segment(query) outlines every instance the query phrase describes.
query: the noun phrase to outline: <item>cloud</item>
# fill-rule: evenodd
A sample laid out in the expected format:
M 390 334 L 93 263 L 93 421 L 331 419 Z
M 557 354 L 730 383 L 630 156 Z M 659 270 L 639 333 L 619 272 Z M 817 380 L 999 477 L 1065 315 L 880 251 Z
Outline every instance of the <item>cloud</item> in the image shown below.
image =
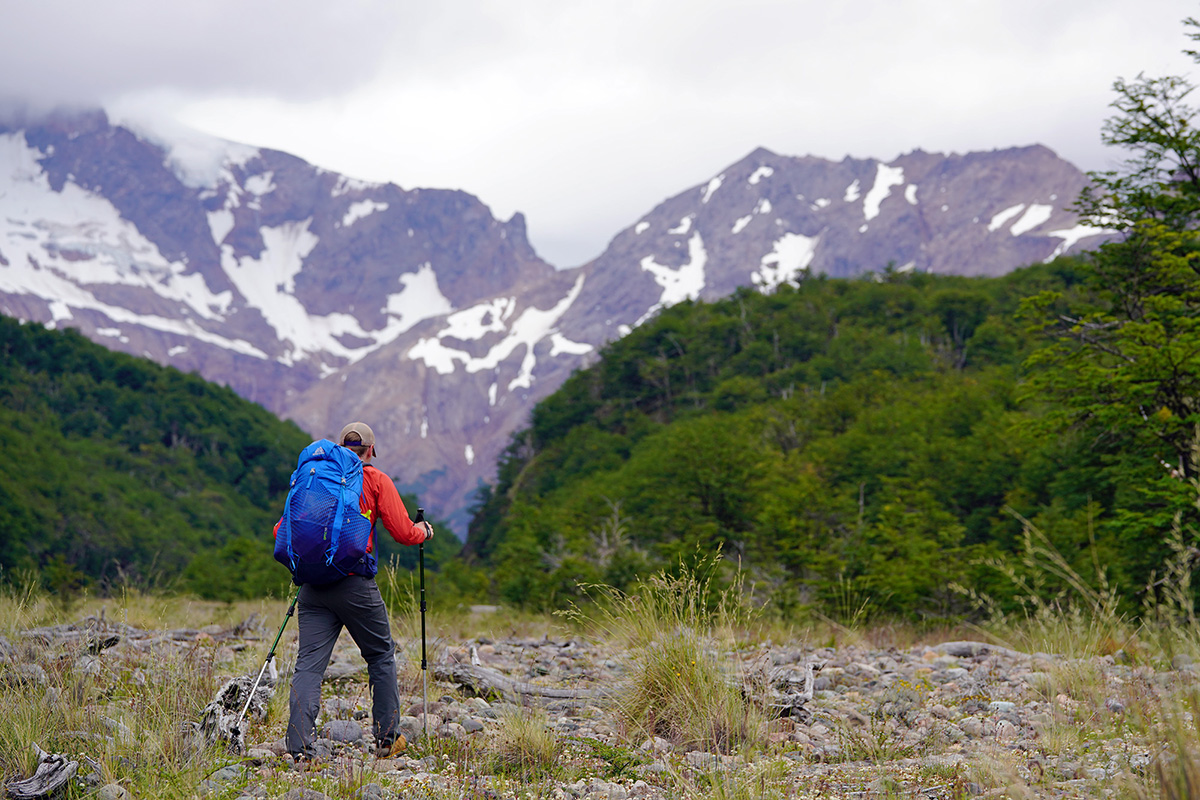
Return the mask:
M 1043 143 L 1085 169 L 1102 168 L 1115 157 L 1099 145 L 1114 77 L 1188 71 L 1181 18 L 1194 13 L 1193 0 L 859 0 L 854 3 L 795 0 L 612 0 L 602 4 L 554 0 L 446 0 L 434 4 L 377 0 L 206 0 L 202 2 L 48 2 L 11 4 L 0 39 L 0 94 L 99 101 L 130 114 L 165 114 L 221 137 L 289 151 L 329 169 L 404 186 L 460 188 L 479 196 L 501 218 L 523 210 L 534 244 L 553 264 L 572 265 L 597 255 L 611 236 L 670 195 L 703 182 L 759 145 L 786 154 L 890 159 L 915 148 L 953 153 Z
M 414 11 L 405 4 L 340 0 L 214 0 L 167 2 L 153 0 L 48 0 L 47 2 L 7 2 L 0 32 L 0 96 L 48 105 L 56 103 L 84 104 L 108 101 L 131 92 L 168 90 L 187 93 L 269 94 L 300 102 L 343 92 L 373 77 L 402 21 Z

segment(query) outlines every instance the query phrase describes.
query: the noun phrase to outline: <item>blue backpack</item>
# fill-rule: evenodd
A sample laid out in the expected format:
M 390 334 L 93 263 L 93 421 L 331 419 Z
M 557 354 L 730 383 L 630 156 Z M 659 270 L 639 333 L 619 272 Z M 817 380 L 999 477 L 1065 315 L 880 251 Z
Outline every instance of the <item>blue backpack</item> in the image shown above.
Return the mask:
M 274 558 L 289 568 L 297 585 L 331 583 L 351 573 L 371 577 L 377 573 L 376 555 L 366 553 L 373 524 L 359 511 L 363 482 L 363 463 L 355 453 L 326 439 L 313 442 L 301 452 L 292 478 L 274 548 Z

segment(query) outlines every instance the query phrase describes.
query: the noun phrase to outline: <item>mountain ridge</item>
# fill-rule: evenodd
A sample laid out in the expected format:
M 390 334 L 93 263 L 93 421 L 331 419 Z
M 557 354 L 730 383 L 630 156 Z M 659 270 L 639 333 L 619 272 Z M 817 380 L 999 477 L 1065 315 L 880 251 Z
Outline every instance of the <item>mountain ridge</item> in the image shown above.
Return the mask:
M 603 346 L 675 302 L 717 299 L 744 285 L 767 291 L 815 271 L 841 278 L 892 267 L 963 274 L 996 274 L 1101 240 L 1104 232 L 1081 228 L 1068 206 L 1087 179 L 1043 146 L 950 156 L 915 151 L 891 161 L 782 156 L 759 147 L 709 179 L 665 200 L 614 236 L 603 253 L 579 267 L 559 271 L 538 256 L 519 213 L 504 222 L 465 190 L 412 188 L 349 179 L 278 151 L 198 138 L 171 145 L 116 124 L 98 112 L 0 128 L 0 310 L 12 316 L 76 328 L 97 342 L 201 374 L 297 423 L 314 436 L 327 435 L 350 417 L 369 419 L 381 435 L 382 466 L 464 530 L 471 498 L 532 408 Z

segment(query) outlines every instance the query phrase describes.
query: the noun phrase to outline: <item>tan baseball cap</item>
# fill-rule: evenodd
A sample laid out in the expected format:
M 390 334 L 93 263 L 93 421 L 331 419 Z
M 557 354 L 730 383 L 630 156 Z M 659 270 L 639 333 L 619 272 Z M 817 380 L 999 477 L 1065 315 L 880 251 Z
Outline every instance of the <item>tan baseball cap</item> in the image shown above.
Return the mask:
M 344 427 L 339 435 L 337 443 L 343 445 L 360 445 L 370 447 L 375 446 L 375 436 L 372 430 L 366 423 L 360 422 L 352 422 Z M 348 443 L 346 439 L 349 434 L 357 434 L 351 438 L 359 441 L 352 441 Z

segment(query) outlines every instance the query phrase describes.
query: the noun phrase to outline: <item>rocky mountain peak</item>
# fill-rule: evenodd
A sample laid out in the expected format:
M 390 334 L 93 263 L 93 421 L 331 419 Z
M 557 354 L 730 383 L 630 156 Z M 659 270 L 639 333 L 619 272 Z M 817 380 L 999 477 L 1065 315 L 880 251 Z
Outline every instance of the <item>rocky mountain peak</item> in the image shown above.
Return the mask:
M 465 509 L 480 481 L 487 481 L 512 432 L 525 424 L 531 407 L 610 341 L 684 299 L 715 299 L 747 285 L 766 292 L 813 272 L 845 277 L 886 268 L 994 275 L 1099 241 L 1104 232 L 1081 226 L 1069 207 L 1087 179 L 1041 145 L 960 156 L 914 151 L 891 161 L 783 156 L 762 147 L 655 207 L 616 235 L 603 253 L 581 268 L 559 271 L 536 255 L 520 213 L 500 222 L 480 200 L 464 191 L 412 188 L 360 181 L 320 169 L 290 155 L 193 134 L 166 136 L 111 123 L 101 111 L 0 125 L 0 311 L 11 316 L 75 328 L 98 342 L 200 374 L 297 421 L 315 437 L 335 433 L 347 419 L 368 419 L 387 446 L 381 466 L 465 531 Z

